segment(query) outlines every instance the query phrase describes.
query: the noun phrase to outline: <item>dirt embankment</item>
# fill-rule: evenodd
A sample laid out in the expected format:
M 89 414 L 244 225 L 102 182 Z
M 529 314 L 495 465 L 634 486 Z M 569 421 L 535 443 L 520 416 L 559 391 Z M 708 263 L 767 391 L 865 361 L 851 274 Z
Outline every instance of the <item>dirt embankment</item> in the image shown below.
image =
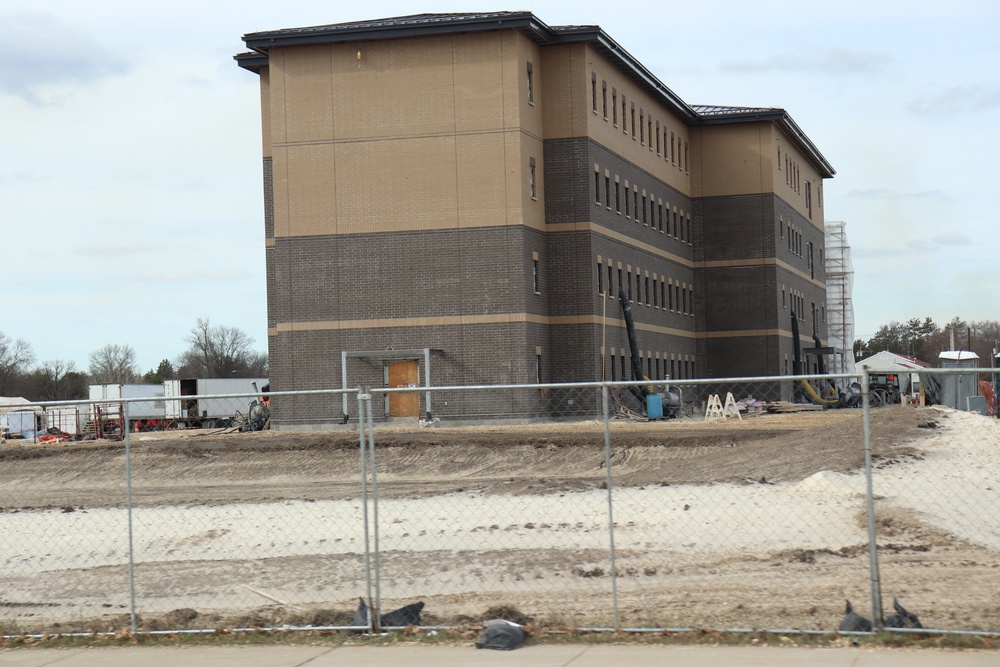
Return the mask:
M 848 472 L 863 465 L 863 427 L 861 410 L 756 415 L 737 421 L 707 423 L 691 420 L 611 424 L 611 481 L 617 486 L 727 482 L 796 481 L 820 471 Z M 178 432 L 132 435 L 132 499 L 138 505 L 159 505 L 270 501 L 292 499 L 342 499 L 361 495 L 358 434 L 350 429 L 318 433 L 264 432 L 260 433 Z M 385 427 L 376 430 L 376 464 L 381 493 L 390 496 L 427 496 L 461 489 L 490 493 L 547 493 L 592 488 L 606 483 L 603 425 L 597 422 L 506 427 L 418 428 Z M 7 509 L 74 506 L 119 506 L 125 503 L 126 450 L 123 442 L 96 442 L 43 446 L 10 442 L 0 448 L 0 507 Z M 887 460 L 907 456 L 907 442 L 928 432 L 918 427 L 929 419 L 925 411 L 896 407 L 872 412 L 873 451 Z

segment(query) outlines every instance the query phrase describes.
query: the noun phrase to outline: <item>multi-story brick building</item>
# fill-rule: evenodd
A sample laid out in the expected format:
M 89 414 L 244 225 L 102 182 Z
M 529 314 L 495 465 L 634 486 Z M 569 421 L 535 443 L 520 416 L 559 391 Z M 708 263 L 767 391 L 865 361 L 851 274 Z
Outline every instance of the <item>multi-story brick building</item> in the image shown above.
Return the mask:
M 248 34 L 237 63 L 260 76 L 263 137 L 268 327 L 273 390 L 331 387 L 412 384 L 454 385 L 631 379 L 628 344 L 617 291 L 622 288 L 631 298 L 641 358 L 648 377 L 688 378 L 786 374 L 791 371 L 791 311 L 800 315 L 803 343 L 825 338 L 823 179 L 833 177 L 834 169 L 783 109 L 692 106 L 682 100 L 597 26 L 548 26 L 528 12 L 431 14 Z M 328 400 L 276 404 L 277 425 L 301 426 L 331 408 Z M 435 414 L 487 415 L 492 410 L 471 400 L 435 406 Z M 392 414 L 417 414 L 421 406 L 398 404 Z M 534 409 L 514 404 L 503 411 L 532 413 Z

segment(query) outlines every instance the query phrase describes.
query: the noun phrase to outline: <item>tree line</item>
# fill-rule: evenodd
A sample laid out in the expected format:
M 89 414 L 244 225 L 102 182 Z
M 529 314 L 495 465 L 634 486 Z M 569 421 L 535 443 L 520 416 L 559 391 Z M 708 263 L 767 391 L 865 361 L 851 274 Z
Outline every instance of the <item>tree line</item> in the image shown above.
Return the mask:
M 165 380 L 182 378 L 245 377 L 268 377 L 268 354 L 253 350 L 254 339 L 238 328 L 211 324 L 208 318 L 198 318 L 185 342 L 189 345 L 175 360 L 163 359 L 156 368 L 141 372 L 137 362 L 135 350 L 129 344 L 108 344 L 90 353 L 88 369 L 78 369 L 73 361 L 53 360 L 37 363 L 31 345 L 23 339 L 12 339 L 0 331 L 0 396 L 21 396 L 33 401 L 68 400 L 88 397 L 88 384 L 123 384 L 140 383 L 159 384 Z
M 929 317 L 922 319 L 914 318 L 905 323 L 893 321 L 881 326 L 874 335 L 866 340 L 857 340 L 854 345 L 855 360 L 861 360 L 883 351 L 887 351 L 912 357 L 936 366 L 939 352 L 955 349 L 975 352 L 980 357 L 979 367 L 990 368 L 995 364 L 994 350 L 1000 350 L 1000 322 L 987 320 L 967 322 L 957 317 L 941 328 Z

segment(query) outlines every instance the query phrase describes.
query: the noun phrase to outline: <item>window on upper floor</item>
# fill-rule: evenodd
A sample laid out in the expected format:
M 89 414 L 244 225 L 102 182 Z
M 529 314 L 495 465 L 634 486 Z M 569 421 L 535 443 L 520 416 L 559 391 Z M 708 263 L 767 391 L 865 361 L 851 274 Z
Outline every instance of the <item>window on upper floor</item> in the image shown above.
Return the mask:
M 602 112 L 604 120 L 608 120 L 608 90 L 606 81 L 602 80 Z
M 592 109 L 593 113 L 597 113 L 598 109 L 597 77 L 595 72 L 592 72 L 591 86 L 592 90 Z
M 618 127 L 617 95 L 617 91 L 616 88 L 612 87 L 612 121 L 614 127 Z
M 533 64 L 529 61 L 526 65 L 527 87 L 527 101 L 529 105 L 534 105 L 534 94 L 533 71 Z
M 537 200 L 536 168 L 536 161 L 534 157 L 529 157 L 529 193 L 532 200 Z
M 532 262 L 533 278 L 533 290 L 535 294 L 540 294 L 540 281 L 539 260 L 534 258 Z

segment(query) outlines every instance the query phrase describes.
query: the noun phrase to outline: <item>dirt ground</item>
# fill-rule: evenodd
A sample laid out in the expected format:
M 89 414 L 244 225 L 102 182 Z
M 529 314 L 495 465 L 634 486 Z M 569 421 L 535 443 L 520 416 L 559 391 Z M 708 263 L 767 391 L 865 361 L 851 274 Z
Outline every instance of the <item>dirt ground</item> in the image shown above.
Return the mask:
M 133 501 L 136 505 L 281 501 L 289 499 L 342 499 L 360 496 L 358 431 L 346 428 L 338 431 L 299 433 L 269 431 L 250 433 L 193 430 L 131 434 Z M 863 466 L 863 423 L 860 409 L 755 415 L 740 421 L 703 421 L 613 422 L 611 428 L 613 483 L 624 486 L 728 482 L 801 480 L 819 471 L 849 472 Z M 544 493 L 591 488 L 604 481 L 604 431 L 600 422 L 497 427 L 415 428 L 388 426 L 376 428 L 376 462 L 385 495 L 420 497 L 462 489 L 491 493 Z M 4 510 L 74 506 L 103 507 L 124 505 L 125 444 L 119 440 L 20 446 L 13 440 L 0 447 L 1 506 Z M 908 442 L 927 433 L 917 427 L 928 420 L 926 413 L 896 407 L 877 412 L 871 426 L 875 456 L 906 456 Z
M 796 547 L 778 544 L 708 553 L 691 545 L 659 540 L 652 518 L 649 533 L 622 517 L 622 546 L 618 561 L 619 625 L 641 627 L 770 627 L 836 629 L 847 596 L 864 611 L 870 591 L 863 495 L 852 493 L 849 507 L 830 520 L 854 537 Z M 600 532 L 599 522 L 530 523 L 512 517 L 508 526 L 473 517 L 453 520 L 461 534 L 511 530 L 511 546 L 522 532 L 564 539 L 567 546 L 458 547 L 453 543 L 407 550 L 409 516 L 401 516 L 398 536 L 387 527 L 383 564 L 388 604 L 425 600 L 425 622 L 449 623 L 495 615 L 498 603 L 543 623 L 576 626 L 612 626 L 606 553 L 573 542 L 582 532 Z M 748 491 L 822 482 L 824 475 L 852 475 L 864 466 L 862 411 L 858 409 L 751 415 L 740 421 L 614 422 L 611 427 L 613 487 L 637 502 L 662 502 L 658 493 L 679 489 L 746 487 Z M 503 427 L 379 427 L 375 434 L 379 494 L 386 504 L 471 498 L 488 507 L 491 498 L 557 499 L 607 488 L 603 425 L 597 422 Z M 180 432 L 131 435 L 132 502 L 138 508 L 199 507 L 356 500 L 361 497 L 358 433 L 349 429 L 314 433 Z M 261 592 L 223 610 L 209 593 L 198 594 L 199 582 L 219 576 L 220 561 L 200 558 L 160 563 L 145 581 L 145 628 L 212 627 L 222 624 L 339 624 L 349 622 L 358 586 L 357 553 L 348 552 L 262 558 L 244 575 L 245 589 Z M 887 507 L 879 511 L 883 581 L 887 603 L 897 594 L 916 608 L 928 627 L 1000 629 L 1000 554 L 994 549 L 964 540 L 909 513 Z M 125 444 L 118 441 L 39 446 L 8 443 L 0 447 L 0 518 L 26 513 L 91 511 L 125 506 Z M 0 575 L 0 622 L 23 627 L 71 611 L 74 617 L 102 616 L 109 625 L 125 605 L 101 603 L 100 580 L 121 575 L 121 566 L 69 568 L 62 575 L 79 580 L 72 602 L 60 602 L 62 578 Z M 873 457 L 881 470 L 923 458 L 922 440 L 948 426 L 949 416 L 939 411 L 897 406 L 872 412 Z M 311 598 L 300 582 L 308 577 L 312 596 L 331 603 L 286 603 L 292 597 Z M 197 533 L 200 540 L 216 539 L 224 530 Z M 423 579 L 407 573 L 430 570 L 436 574 Z

